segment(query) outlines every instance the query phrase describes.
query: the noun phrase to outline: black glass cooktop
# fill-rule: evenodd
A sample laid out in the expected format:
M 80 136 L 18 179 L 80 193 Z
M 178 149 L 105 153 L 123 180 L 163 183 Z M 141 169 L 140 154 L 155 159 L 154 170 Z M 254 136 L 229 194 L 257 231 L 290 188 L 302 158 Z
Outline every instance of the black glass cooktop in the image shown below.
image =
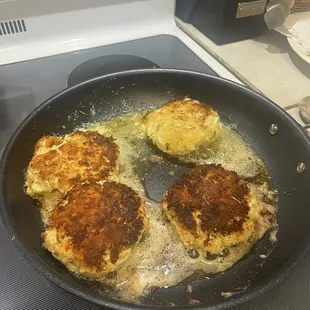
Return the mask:
M 174 37 L 166 35 L 154 37 L 76 52 L 8 65 L 0 66 L 0 155 L 13 132 L 24 118 L 37 106 L 52 95 L 69 86 L 75 85 L 90 78 L 113 72 L 133 69 L 154 68 L 174 68 L 197 71 L 214 75 L 215 73 L 180 41 Z M 9 238 L 1 221 L 0 224 L 0 310 L 50 310 L 64 309 L 95 310 L 103 309 L 65 291 L 52 283 L 39 273 L 23 255 L 16 246 L 13 239 Z M 234 308 L 231 310 L 259 310 L 310 310 L 310 259 L 308 258 L 298 269 L 295 274 L 273 290 L 246 304 Z

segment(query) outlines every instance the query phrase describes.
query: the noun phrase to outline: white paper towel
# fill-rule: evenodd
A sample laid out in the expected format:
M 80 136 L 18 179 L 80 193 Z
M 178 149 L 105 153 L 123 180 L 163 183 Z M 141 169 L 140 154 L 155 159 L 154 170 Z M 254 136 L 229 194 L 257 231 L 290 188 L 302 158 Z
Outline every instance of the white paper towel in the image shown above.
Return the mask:
M 310 55 L 310 11 L 307 12 L 295 13 L 289 15 L 282 26 L 276 28 L 275 30 L 286 36 L 290 37 L 302 46 L 306 53 Z

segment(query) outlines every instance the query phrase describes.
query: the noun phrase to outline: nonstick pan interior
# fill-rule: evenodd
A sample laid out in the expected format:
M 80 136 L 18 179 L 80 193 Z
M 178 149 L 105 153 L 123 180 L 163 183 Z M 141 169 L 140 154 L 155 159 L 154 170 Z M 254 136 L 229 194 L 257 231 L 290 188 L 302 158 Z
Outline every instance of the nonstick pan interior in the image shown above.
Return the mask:
M 180 285 L 170 288 L 157 290 L 144 300 L 148 308 L 152 305 L 177 306 L 178 310 L 196 301 L 200 301 L 192 307 L 207 309 L 222 309 L 245 301 L 269 289 L 289 274 L 305 255 L 309 244 L 310 192 L 310 145 L 307 136 L 293 119 L 271 102 L 247 89 L 222 79 L 197 73 L 173 70 L 152 69 L 119 73 L 95 79 L 59 93 L 36 109 L 20 126 L 10 141 L 2 159 L 0 175 L 1 187 L 0 197 L 1 209 L 6 226 L 23 251 L 43 274 L 64 288 L 95 303 L 119 309 L 142 309 L 146 305 L 134 305 L 111 299 L 94 283 L 80 280 L 71 274 L 43 248 L 40 235 L 42 228 L 37 204 L 24 193 L 24 172 L 32 156 L 35 143 L 42 135 L 57 134 L 65 134 L 82 125 L 109 118 L 128 112 L 154 108 L 174 99 L 181 99 L 186 96 L 208 103 L 219 113 L 222 121 L 226 124 L 236 124 L 238 130 L 264 160 L 269 169 L 273 183 L 279 194 L 279 203 L 278 220 L 279 225 L 278 242 L 265 261 L 259 256 L 272 248 L 267 238 L 261 241 L 247 258 L 241 261 L 225 272 L 207 279 L 192 281 L 192 293 L 187 292 L 187 285 Z M 296 174 L 296 165 L 301 162 L 306 165 L 306 170 L 301 174 Z M 270 124 L 277 124 L 279 129 L 275 136 L 269 133 Z M 233 294 L 221 294 L 229 291 Z

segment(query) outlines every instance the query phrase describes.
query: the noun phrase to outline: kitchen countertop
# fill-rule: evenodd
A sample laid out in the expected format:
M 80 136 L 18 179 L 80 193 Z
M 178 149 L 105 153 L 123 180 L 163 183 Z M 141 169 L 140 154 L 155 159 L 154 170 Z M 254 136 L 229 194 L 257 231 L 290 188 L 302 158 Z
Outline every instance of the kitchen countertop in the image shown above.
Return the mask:
M 209 39 L 192 25 L 177 19 L 178 26 L 211 54 L 215 58 L 224 65 L 241 80 L 244 84 L 261 93 L 286 110 L 300 123 L 304 125 L 298 113 L 298 103 L 305 97 L 310 95 L 310 65 L 302 59 L 292 50 L 285 37 L 272 30 L 268 30 L 264 35 L 251 39 L 219 46 Z

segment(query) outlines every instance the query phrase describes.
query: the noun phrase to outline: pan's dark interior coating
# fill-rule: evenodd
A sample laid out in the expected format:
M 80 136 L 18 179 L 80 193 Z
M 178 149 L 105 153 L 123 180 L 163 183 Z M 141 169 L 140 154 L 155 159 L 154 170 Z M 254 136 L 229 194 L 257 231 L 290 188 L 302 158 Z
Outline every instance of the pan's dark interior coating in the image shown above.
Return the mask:
M 309 244 L 310 192 L 310 143 L 305 133 L 286 113 L 264 98 L 236 84 L 202 74 L 172 70 L 151 69 L 116 74 L 90 81 L 56 95 L 38 108 L 24 121 L 11 140 L 4 154 L 1 166 L 0 200 L 2 213 L 9 232 L 14 235 L 24 252 L 36 265 L 41 272 L 66 289 L 99 304 L 120 309 L 142 309 L 144 305 L 132 305 L 111 299 L 93 288 L 96 284 L 77 279 L 71 274 L 42 247 L 40 214 L 35 202 L 24 193 L 24 172 L 32 156 L 35 143 L 42 135 L 55 134 L 65 134 L 84 124 L 106 119 L 128 112 L 158 107 L 170 100 L 190 96 L 200 101 L 209 103 L 219 114 L 222 121 L 226 124 L 237 124 L 237 129 L 264 160 L 268 167 L 275 187 L 278 191 L 279 199 L 278 221 L 279 225 L 278 243 L 266 260 L 259 258 L 271 246 L 267 238 L 261 241 L 249 256 L 224 273 L 215 276 L 210 279 L 198 280 L 192 283 L 192 293 L 188 293 L 185 285 L 155 291 L 143 303 L 158 305 L 188 305 L 190 300 L 198 300 L 202 303 L 194 306 L 198 308 L 222 309 L 228 306 L 245 301 L 271 287 L 288 274 L 304 255 Z M 236 292 L 250 284 L 248 289 L 225 299 L 220 292 Z M 307 168 L 300 176 L 296 172 L 296 167 L 299 162 L 305 163 Z M 273 122 L 280 128 L 274 136 L 270 134 L 268 128 Z

